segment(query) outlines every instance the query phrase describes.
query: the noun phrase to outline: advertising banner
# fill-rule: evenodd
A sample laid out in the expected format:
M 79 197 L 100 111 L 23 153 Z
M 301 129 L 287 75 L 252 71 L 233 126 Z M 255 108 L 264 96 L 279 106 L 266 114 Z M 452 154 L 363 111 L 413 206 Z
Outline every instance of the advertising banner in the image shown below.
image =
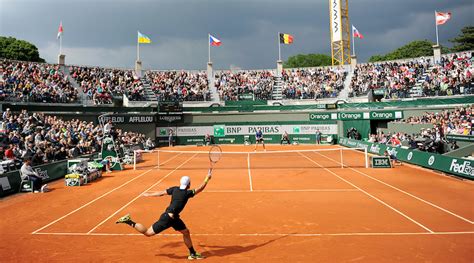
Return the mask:
M 341 4 L 341 0 L 330 0 L 330 22 L 331 24 L 332 42 L 342 41 L 342 31 Z
M 393 147 L 382 144 L 360 141 L 347 138 L 339 138 L 339 144 L 341 145 L 353 148 L 367 148 L 368 152 L 379 155 L 383 155 L 386 150 L 392 152 L 399 160 L 432 169 L 474 180 L 474 161 L 472 160 L 461 158 L 456 158 L 433 153 L 399 147 Z

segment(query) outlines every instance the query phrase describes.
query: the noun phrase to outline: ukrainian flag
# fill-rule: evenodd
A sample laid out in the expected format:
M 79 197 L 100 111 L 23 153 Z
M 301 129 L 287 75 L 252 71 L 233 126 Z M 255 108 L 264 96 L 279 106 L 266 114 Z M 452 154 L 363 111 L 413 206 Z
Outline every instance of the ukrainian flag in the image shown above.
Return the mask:
M 151 39 L 147 36 L 143 34 L 138 31 L 138 43 L 151 43 Z

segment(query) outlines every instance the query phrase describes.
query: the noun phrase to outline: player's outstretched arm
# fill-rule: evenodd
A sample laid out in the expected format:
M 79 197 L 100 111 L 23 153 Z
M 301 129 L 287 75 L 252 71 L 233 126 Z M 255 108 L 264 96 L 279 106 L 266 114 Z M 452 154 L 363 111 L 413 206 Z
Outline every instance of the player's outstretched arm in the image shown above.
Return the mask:
M 165 195 L 167 195 L 167 193 L 164 189 L 163 191 L 153 192 L 147 192 L 143 194 L 143 196 L 148 197 L 153 197 L 157 196 L 159 197 Z
M 202 186 L 200 186 L 194 190 L 194 194 L 196 195 L 204 190 L 212 176 L 212 169 L 209 169 L 209 171 L 204 181 L 201 185 Z

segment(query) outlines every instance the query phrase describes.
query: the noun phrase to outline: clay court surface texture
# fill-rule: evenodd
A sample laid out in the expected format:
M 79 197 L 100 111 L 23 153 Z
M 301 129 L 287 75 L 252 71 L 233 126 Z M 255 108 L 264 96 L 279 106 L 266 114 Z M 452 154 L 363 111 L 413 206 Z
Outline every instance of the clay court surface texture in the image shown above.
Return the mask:
M 191 199 L 181 216 L 191 232 L 195 248 L 207 258 L 201 262 L 474 262 L 474 182 L 456 179 L 409 165 L 399 166 L 393 169 L 365 169 L 363 152 L 343 151 L 344 169 L 340 163 L 340 151 L 319 151 L 340 146 L 268 146 L 264 154 L 245 154 L 253 151 L 253 146 L 222 146 L 223 151 L 245 152 L 241 154 L 224 154 L 216 166 L 211 180 L 204 192 Z M 192 188 L 199 186 L 205 177 L 209 163 L 208 155 L 204 153 L 161 153 L 159 170 L 157 153 L 144 153 L 144 161 L 138 164 L 135 171 L 130 165 L 123 171 L 106 174 L 98 181 L 79 187 L 65 187 L 63 180 L 50 184 L 51 192 L 44 194 L 23 193 L 0 200 L 0 262 L 164 262 L 187 261 L 188 252 L 182 241 L 181 234 L 169 229 L 157 236 L 146 238 L 124 224 L 115 224 L 116 219 L 129 212 L 134 220 L 148 226 L 157 220 L 170 201 L 169 197 L 141 197 L 144 192 L 162 190 L 178 184 L 181 175 L 191 176 Z M 209 147 L 173 147 L 177 151 L 208 151 Z M 305 150 L 315 151 L 271 154 L 273 150 Z

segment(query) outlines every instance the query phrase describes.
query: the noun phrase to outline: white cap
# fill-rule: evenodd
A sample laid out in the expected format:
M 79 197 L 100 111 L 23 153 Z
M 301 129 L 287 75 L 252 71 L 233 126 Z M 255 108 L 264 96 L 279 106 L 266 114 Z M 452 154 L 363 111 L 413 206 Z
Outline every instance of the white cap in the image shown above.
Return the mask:
M 184 190 L 185 189 L 187 188 L 190 183 L 190 178 L 187 176 L 183 176 L 180 180 L 180 189 Z

